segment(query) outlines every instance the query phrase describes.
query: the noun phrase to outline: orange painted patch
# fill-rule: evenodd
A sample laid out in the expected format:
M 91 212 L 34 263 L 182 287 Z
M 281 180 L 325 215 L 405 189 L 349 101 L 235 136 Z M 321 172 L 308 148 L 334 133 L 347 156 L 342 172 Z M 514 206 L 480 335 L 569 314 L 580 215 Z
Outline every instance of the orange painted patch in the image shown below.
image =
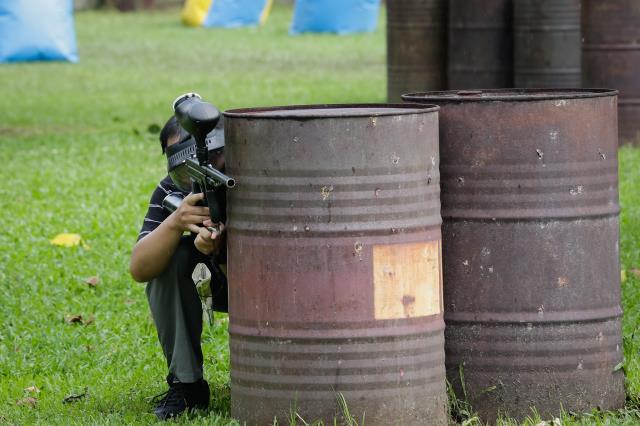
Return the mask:
M 374 311 L 376 319 L 395 319 L 434 315 L 442 313 L 441 268 L 440 241 L 432 241 L 423 243 L 401 244 L 378 246 L 373 246 L 374 288 Z

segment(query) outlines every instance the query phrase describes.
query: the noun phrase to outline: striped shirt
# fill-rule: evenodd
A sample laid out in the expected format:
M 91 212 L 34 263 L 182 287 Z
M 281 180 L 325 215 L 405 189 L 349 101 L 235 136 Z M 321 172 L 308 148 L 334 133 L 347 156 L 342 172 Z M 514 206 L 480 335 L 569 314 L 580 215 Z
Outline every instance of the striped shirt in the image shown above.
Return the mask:
M 171 193 L 178 193 L 184 196 L 189 195 L 181 191 L 175 186 L 168 175 L 158 184 L 151 197 L 149 204 L 148 209 L 138 236 L 138 241 L 145 236 L 157 228 L 170 214 L 162 206 L 162 202 L 165 197 Z

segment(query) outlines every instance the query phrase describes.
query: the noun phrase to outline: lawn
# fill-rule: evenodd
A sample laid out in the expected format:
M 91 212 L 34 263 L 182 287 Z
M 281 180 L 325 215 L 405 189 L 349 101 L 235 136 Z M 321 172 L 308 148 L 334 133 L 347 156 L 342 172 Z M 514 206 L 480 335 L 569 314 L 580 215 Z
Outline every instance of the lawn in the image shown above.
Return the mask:
M 0 424 L 149 424 L 155 422 L 147 398 L 164 391 L 165 366 L 148 309 L 143 286 L 132 281 L 128 273 L 128 260 L 152 190 L 166 170 L 157 140 L 157 129 L 171 114 L 170 102 L 180 93 L 196 90 L 223 110 L 233 107 L 311 103 L 382 102 L 386 96 L 384 26 L 373 34 L 346 36 L 288 36 L 291 7 L 276 7 L 265 27 L 237 30 L 188 29 L 180 25 L 177 10 L 147 13 L 85 12 L 76 15 L 80 63 L 39 63 L 0 65 L 0 141 L 2 165 L 0 255 Z M 624 329 L 629 408 L 619 413 L 585 415 L 569 421 L 576 424 L 635 424 L 640 422 L 636 405 L 640 399 L 639 335 L 634 334 L 640 320 L 640 244 L 640 196 L 636 188 L 640 179 L 640 150 L 626 148 L 620 154 L 622 218 L 621 246 L 624 276 Z M 221 315 L 203 336 L 207 379 L 212 383 L 214 399 L 211 411 L 178 421 L 196 424 L 233 424 L 229 416 L 229 360 L 225 317 Z M 62 232 L 80 233 L 84 244 L 73 248 L 54 247 L 49 240 Z M 65 397 L 83 395 L 64 404 Z

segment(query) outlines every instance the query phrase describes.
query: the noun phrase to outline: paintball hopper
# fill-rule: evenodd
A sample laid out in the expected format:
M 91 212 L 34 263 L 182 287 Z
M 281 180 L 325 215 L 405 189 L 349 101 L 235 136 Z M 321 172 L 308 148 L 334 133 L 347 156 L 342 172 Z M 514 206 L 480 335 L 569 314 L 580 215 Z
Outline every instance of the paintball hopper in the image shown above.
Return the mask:
M 177 188 L 184 192 L 191 192 L 192 183 L 185 164 L 187 159 L 198 159 L 199 163 L 207 162 L 209 153 L 223 149 L 225 145 L 223 123 L 219 111 L 212 105 L 202 101 L 199 95 L 192 93 L 188 93 L 177 98 L 173 105 L 176 117 L 182 128 L 186 131 L 179 142 L 167 147 L 166 152 L 168 163 L 168 174 Z M 198 144 L 198 138 L 202 138 L 205 130 L 204 139 L 201 144 Z M 204 146 L 204 157 L 202 154 L 202 150 L 200 145 Z
M 196 153 L 198 160 L 202 163 L 206 162 L 206 151 L 205 141 L 207 136 L 216 126 L 220 119 L 220 112 L 213 105 L 203 101 L 201 97 L 196 93 L 187 93 L 177 98 L 173 103 L 173 108 L 175 116 L 182 128 L 195 138 L 197 148 Z

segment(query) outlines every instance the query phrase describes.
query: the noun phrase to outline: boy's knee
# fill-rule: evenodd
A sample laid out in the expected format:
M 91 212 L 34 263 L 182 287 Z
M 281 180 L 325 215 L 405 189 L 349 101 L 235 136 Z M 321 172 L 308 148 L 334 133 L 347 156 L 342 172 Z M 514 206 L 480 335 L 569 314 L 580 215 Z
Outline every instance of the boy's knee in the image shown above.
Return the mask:
M 164 271 L 149 283 L 162 282 L 165 286 L 171 283 L 176 284 L 185 279 L 190 278 L 194 267 L 194 251 L 193 242 L 189 239 L 183 238 L 176 249 Z

